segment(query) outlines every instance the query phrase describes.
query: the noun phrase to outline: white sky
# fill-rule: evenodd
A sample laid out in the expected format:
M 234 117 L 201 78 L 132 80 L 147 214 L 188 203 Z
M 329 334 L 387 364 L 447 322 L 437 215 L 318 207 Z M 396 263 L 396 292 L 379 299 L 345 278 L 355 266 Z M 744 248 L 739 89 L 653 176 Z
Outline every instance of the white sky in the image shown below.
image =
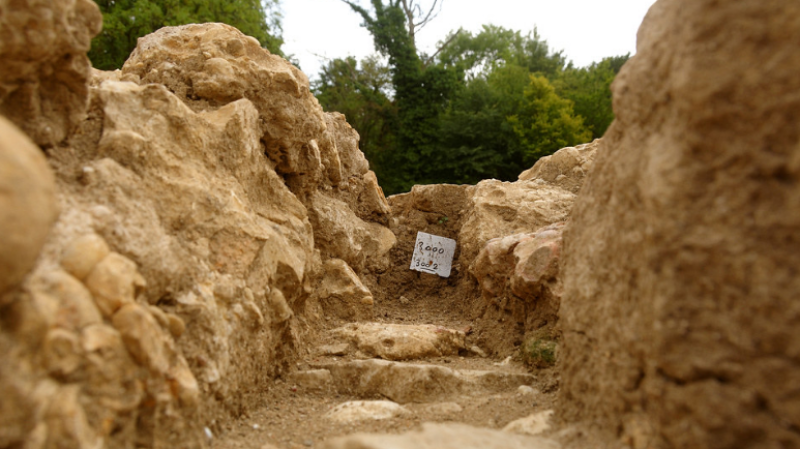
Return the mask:
M 490 23 L 526 33 L 535 27 L 553 50 L 564 50 L 566 57 L 577 66 L 586 66 L 605 57 L 635 52 L 636 33 L 644 16 L 654 0 L 469 0 L 445 0 L 440 15 L 417 34 L 418 48 L 429 54 L 435 52 L 436 44 L 452 30 L 462 27 L 473 32 L 479 31 L 482 25 Z M 284 52 L 298 59 L 304 72 L 311 78 L 316 78 L 325 58 L 355 56 L 358 60 L 374 52 L 372 36 L 361 25 L 361 18 L 340 0 L 282 0 L 284 39 Z M 370 0 L 360 0 L 362 6 L 370 7 Z M 423 6 L 429 5 L 431 0 L 421 0 Z

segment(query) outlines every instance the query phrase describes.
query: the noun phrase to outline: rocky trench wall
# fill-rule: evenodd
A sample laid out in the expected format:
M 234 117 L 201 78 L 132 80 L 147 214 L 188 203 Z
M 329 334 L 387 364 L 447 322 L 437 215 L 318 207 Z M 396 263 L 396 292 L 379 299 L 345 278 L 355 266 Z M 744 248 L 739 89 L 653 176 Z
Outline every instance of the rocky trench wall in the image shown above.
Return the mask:
M 541 159 L 514 182 L 486 180 L 474 185 L 417 185 L 410 192 L 389 197 L 393 217 L 388 225 L 397 237 L 397 244 L 391 252 L 391 268 L 370 280 L 381 301 L 397 303 L 401 298 L 410 302 L 429 298 L 446 313 L 456 313 L 476 323 L 474 339 L 485 352 L 504 355 L 516 355 L 524 342 L 540 335 L 549 339 L 556 337 L 561 288 L 559 273 L 559 260 L 561 252 L 561 231 L 585 176 L 590 171 L 599 142 L 561 149 L 553 155 Z M 450 278 L 444 279 L 434 275 L 409 270 L 417 232 L 424 232 L 457 240 L 457 248 Z
M 351 319 L 371 317 L 373 296 L 360 280 L 386 269 L 395 237 L 385 225 L 390 209 L 358 145 L 358 136 L 339 113 L 325 114 L 310 92 L 307 77 L 287 62 L 261 49 L 256 40 L 220 23 L 166 28 L 143 38 L 121 71 L 110 73 L 92 71 L 86 56 L 90 39 L 101 29 L 101 15 L 92 1 L 21 1 L 0 1 L 2 30 L 0 80 L 0 190 L 2 237 L 0 241 L 0 393 L 0 447 L 206 447 L 209 434 L 224 432 L 226 423 L 262 403 L 272 379 L 285 373 L 296 355 L 314 341 L 315 330 L 329 314 Z
M 800 106 L 797 49 L 800 45 L 800 5 L 793 2 L 767 1 L 658 0 L 651 8 L 638 33 L 637 54 L 625 65 L 613 85 L 615 121 L 607 133 L 564 233 L 561 319 L 564 335 L 560 415 L 565 421 L 582 422 L 609 435 L 614 442 L 607 447 L 658 448 L 783 448 L 800 446 L 800 275 Z

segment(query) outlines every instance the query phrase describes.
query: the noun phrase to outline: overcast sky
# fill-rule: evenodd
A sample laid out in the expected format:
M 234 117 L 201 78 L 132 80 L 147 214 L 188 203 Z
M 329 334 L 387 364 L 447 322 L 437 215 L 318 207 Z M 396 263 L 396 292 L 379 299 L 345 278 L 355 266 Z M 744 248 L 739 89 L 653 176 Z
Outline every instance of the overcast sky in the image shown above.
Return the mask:
M 577 66 L 586 66 L 605 57 L 635 52 L 636 33 L 644 16 L 654 0 L 445 0 L 437 18 L 419 32 L 417 38 L 418 47 L 431 55 L 438 44 L 450 31 L 461 27 L 474 32 L 479 31 L 483 24 L 492 24 L 527 32 L 537 27 L 540 34 L 554 50 L 563 50 L 568 58 Z M 326 58 L 340 58 L 352 55 L 359 59 L 374 52 L 372 37 L 361 25 L 361 18 L 340 0 L 282 0 L 284 36 L 284 51 L 299 60 L 302 69 L 311 78 L 315 78 Z M 423 6 L 429 5 L 431 0 L 420 0 Z M 369 6 L 369 0 L 360 0 L 362 5 Z

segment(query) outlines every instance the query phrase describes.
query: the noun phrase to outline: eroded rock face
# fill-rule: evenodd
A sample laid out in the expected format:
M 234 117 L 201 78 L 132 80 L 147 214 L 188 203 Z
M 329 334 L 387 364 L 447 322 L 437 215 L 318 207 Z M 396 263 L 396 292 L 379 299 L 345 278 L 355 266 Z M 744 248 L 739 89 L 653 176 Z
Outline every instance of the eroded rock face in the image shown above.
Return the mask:
M 216 432 L 231 415 L 262 403 L 260 396 L 241 393 L 263 387 L 288 366 L 309 324 L 320 318 L 321 299 L 370 311 L 373 299 L 358 274 L 384 268 L 395 237 L 383 226 L 390 208 L 357 145 L 358 135 L 338 114 L 324 114 L 308 89 L 308 79 L 287 62 L 258 47 L 256 41 L 223 24 L 208 24 L 166 29 L 145 38 L 121 73 L 94 73 L 89 85 L 84 77 L 81 86 L 90 97 L 88 116 L 74 135 L 49 154 L 61 213 L 54 226 L 31 219 L 24 230 L 38 237 L 27 240 L 26 258 L 0 305 L 0 351 L 8 355 L 0 367 L 0 415 L 0 446 L 17 446 L 34 441 L 34 447 L 202 447 L 206 444 L 203 425 Z M 324 214 L 348 217 L 347 226 L 361 231 L 357 255 L 340 241 L 315 238 L 330 230 L 313 228 L 321 223 L 340 223 Z M 39 213 L 53 221 L 56 201 L 50 173 L 49 199 L 36 199 L 37 210 L 9 203 L 9 209 Z M 14 224 L 0 223 L 5 234 L 13 236 Z M 49 190 L 43 180 L 44 187 L 32 186 L 25 195 Z M 318 198 L 329 209 L 310 209 Z M 14 286 L 31 267 L 33 271 L 20 286 Z M 3 159 L 1 168 L 14 167 Z
M 24 276 L 31 270 L 57 214 L 54 177 L 42 152 L 18 128 L 0 116 L 0 230 L 0 295 L 13 286 L 21 282 Z
M 91 75 L 91 64 L 86 54 L 90 48 L 91 39 L 101 31 L 102 16 L 96 4 L 90 0 L 1 0 L 0 8 L 0 58 L 3 62 L 0 72 L 0 113 L 17 125 L 39 145 L 51 146 L 64 140 L 85 116 L 88 99 L 88 89 L 87 82 Z
M 564 236 L 562 324 L 564 331 L 561 416 L 566 419 L 591 421 L 635 447 L 788 447 L 800 445 L 800 402 L 793 392 L 800 374 L 800 327 L 798 323 L 800 196 L 800 104 L 795 97 L 800 88 L 796 50 L 800 44 L 800 7 L 797 3 L 749 1 L 722 3 L 709 0 L 660 0 L 651 8 L 639 32 L 637 54 L 623 68 L 613 86 L 616 121 L 605 136 L 593 170 L 586 180 Z

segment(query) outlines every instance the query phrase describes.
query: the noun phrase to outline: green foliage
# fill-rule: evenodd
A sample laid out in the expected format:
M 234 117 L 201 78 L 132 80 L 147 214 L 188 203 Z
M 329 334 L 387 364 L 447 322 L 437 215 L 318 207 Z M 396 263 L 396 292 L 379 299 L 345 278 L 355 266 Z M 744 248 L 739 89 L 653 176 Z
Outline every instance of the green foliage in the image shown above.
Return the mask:
M 444 41 L 449 43 L 440 53 L 438 57 L 442 64 L 455 67 L 465 74 L 467 80 L 479 77 L 485 77 L 495 68 L 505 65 L 515 65 L 523 68 L 532 73 L 542 73 L 549 77 L 556 77 L 565 66 L 566 60 L 562 52 L 553 52 L 541 37 L 536 29 L 525 35 L 517 31 L 493 25 L 484 25 L 481 32 L 476 35 L 462 30 L 453 33 Z
M 583 117 L 587 128 L 592 132 L 592 137 L 597 138 L 602 136 L 614 118 L 612 107 L 612 97 L 610 87 L 612 81 L 625 62 L 629 59 L 629 55 L 606 58 L 585 68 L 570 68 L 564 71 L 554 84 L 559 95 L 573 101 L 575 113 Z
M 394 103 L 396 107 L 395 148 L 386 149 L 381 161 L 384 166 L 391 167 L 391 171 L 386 171 L 381 181 L 385 191 L 390 194 L 409 190 L 415 184 L 436 182 L 435 175 L 439 136 L 439 116 L 445 111 L 449 98 L 458 85 L 458 76 L 454 70 L 435 64 L 426 64 L 417 53 L 413 37 L 413 29 L 406 28 L 408 18 L 401 6 L 401 0 L 371 0 L 374 15 L 358 4 L 347 1 L 351 8 L 362 17 L 365 26 L 373 36 L 376 50 L 388 58 L 394 93 Z
M 391 177 L 391 170 L 386 168 L 383 161 L 386 157 L 386 149 L 394 148 L 397 116 L 396 108 L 391 98 L 393 92 L 389 70 L 377 56 L 363 59 L 359 65 L 354 58 L 335 59 L 326 64 L 319 75 L 319 80 L 314 82 L 312 88 L 324 110 L 341 112 L 347 117 L 348 123 L 358 131 L 360 136 L 360 148 L 365 154 L 372 168 L 380 179 Z
M 554 88 L 544 76 L 538 75 L 531 75 L 529 85 L 524 89 L 523 100 L 517 113 L 507 118 L 520 139 L 524 149 L 523 161 L 529 166 L 541 157 L 551 154 L 561 148 L 586 142 L 591 139 L 591 134 L 583 125 L 583 118 L 574 115 L 572 101 L 561 98 L 556 93 Z
M 277 54 L 282 54 L 280 48 L 282 42 L 280 24 L 280 16 L 277 10 L 278 0 L 95 0 L 103 14 L 104 23 L 103 30 L 93 41 L 89 56 L 94 66 L 99 69 L 110 70 L 121 68 L 135 46 L 138 38 L 164 27 L 193 23 L 222 22 L 234 26 L 247 35 L 255 37 L 264 47 Z
M 545 336 L 541 337 L 536 337 L 532 338 L 522 345 L 521 354 L 523 360 L 526 364 L 535 368 L 545 368 L 554 366 L 557 359 L 557 343 L 550 337 Z
M 353 1 L 344 0 L 363 20 L 363 24 L 373 36 L 376 50 L 388 60 L 388 68 L 379 76 L 363 61 L 360 70 L 353 59 L 334 61 L 324 68 L 315 90 L 324 108 L 344 112 L 362 137 L 361 146 L 371 162 L 386 194 L 408 191 L 413 184 L 442 183 L 474 183 L 487 178 L 514 180 L 538 159 L 563 147 L 586 142 L 603 133 L 612 119 L 609 84 L 628 56 L 608 58 L 587 68 L 577 69 L 567 64 L 562 52 L 553 51 L 535 30 L 527 34 L 487 24 L 477 35 L 460 29 L 451 33 L 432 57 L 418 53 L 415 46 L 413 20 L 404 0 L 370 0 L 370 10 Z
M 444 64 L 456 67 L 464 74 L 463 86 L 453 97 L 446 114 L 441 117 L 442 152 L 446 155 L 440 182 L 471 183 L 487 178 L 515 180 L 521 171 L 531 166 L 531 144 L 523 142 L 524 135 L 514 130 L 522 114 L 537 112 L 532 110 L 523 111 L 525 90 L 531 82 L 531 74 L 536 73 L 555 78 L 560 74 L 564 66 L 564 56 L 559 52 L 552 52 L 535 30 L 527 35 L 495 26 L 484 26 L 482 31 L 476 35 L 463 32 L 451 36 L 451 44 L 440 54 Z

